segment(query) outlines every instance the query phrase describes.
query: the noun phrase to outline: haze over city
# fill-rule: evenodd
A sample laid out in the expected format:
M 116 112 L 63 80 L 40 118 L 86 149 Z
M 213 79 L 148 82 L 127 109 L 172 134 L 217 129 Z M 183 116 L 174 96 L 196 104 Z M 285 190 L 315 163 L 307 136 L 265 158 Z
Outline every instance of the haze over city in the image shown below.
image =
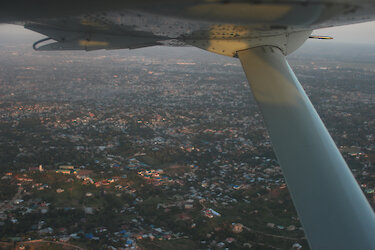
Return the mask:
M 35 52 L 31 43 L 43 37 L 12 26 L 2 27 L 1 35 L 12 29 L 18 30 L 8 36 L 0 36 L 0 245 L 4 249 L 51 246 L 72 249 L 92 248 L 113 249 L 120 248 L 137 249 L 220 249 L 309 249 L 305 234 L 291 200 L 281 169 L 275 156 L 259 110 L 252 96 L 240 63 L 237 59 L 217 55 L 195 48 L 178 48 L 158 47 L 135 50 L 80 52 Z M 366 30 L 374 23 L 346 27 L 357 30 L 363 28 L 361 35 L 341 36 L 341 29 L 316 31 L 320 35 L 334 35 L 339 41 L 310 41 L 287 58 L 351 169 L 372 207 L 375 208 L 375 83 L 375 44 L 343 44 L 352 42 L 372 43 L 373 35 Z

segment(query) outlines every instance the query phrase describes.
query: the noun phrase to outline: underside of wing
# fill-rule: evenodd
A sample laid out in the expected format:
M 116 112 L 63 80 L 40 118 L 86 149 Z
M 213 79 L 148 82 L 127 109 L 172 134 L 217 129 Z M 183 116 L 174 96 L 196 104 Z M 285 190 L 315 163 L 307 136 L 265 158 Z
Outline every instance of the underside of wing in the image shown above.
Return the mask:
M 62 50 L 84 50 L 89 51 L 103 49 L 109 50 L 116 49 L 132 49 L 158 45 L 167 38 L 155 35 L 149 32 L 137 31 L 126 26 L 113 23 L 107 23 L 102 20 L 98 20 L 91 18 L 79 17 L 81 18 L 58 18 L 46 21 L 38 21 L 28 22 L 25 24 L 25 28 L 37 32 L 46 36 L 47 38 L 36 42 L 33 47 L 37 50 L 41 51 Z
M 294 35 L 301 32 L 309 32 L 313 29 L 358 22 L 374 18 L 375 4 L 369 1 L 345 1 L 341 0 L 309 1 L 284 1 L 262 0 L 254 2 L 242 0 L 220 1 L 187 0 L 175 1 L 168 0 L 156 1 L 142 0 L 116 1 L 81 1 L 75 4 L 68 1 L 59 1 L 43 2 L 18 0 L 17 5 L 7 0 L 0 11 L 0 21 L 19 21 L 29 29 L 45 35 L 50 39 L 37 42 L 33 47 L 38 50 L 84 50 L 137 48 L 158 45 L 179 45 L 186 44 L 194 46 L 216 53 L 228 56 L 236 56 L 236 51 L 264 45 L 271 45 L 279 47 L 287 55 L 301 44 L 291 45 L 297 36 L 304 39 L 306 35 Z
M 255 1 L 241 0 L 181 0 L 177 1 L 173 0 L 162 0 L 158 1 L 148 0 L 109 0 L 105 1 L 93 0 L 83 0 L 79 1 L 67 0 L 53 0 L 49 1 L 41 0 L 3 0 L 0 11 L 0 22 L 28 21 L 42 18 L 43 19 L 60 18 L 64 17 L 81 16 L 94 13 L 99 16 L 115 12 L 120 13 L 127 10 L 131 10 L 154 14 L 187 19 L 197 19 L 203 21 L 237 24 L 250 24 L 264 25 L 270 28 L 297 26 L 304 28 L 312 28 L 333 26 L 365 21 L 366 20 L 373 20 L 375 11 L 375 3 L 370 0 L 321 0 L 317 1 L 313 0 L 259 0 Z

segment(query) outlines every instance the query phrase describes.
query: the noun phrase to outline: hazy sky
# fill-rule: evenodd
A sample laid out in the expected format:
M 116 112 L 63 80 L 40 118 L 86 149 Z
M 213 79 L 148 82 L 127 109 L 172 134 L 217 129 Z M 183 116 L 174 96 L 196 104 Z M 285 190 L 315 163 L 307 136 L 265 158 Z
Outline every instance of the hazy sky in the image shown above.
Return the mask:
M 375 22 L 366 22 L 368 23 L 357 24 L 325 29 L 315 30 L 312 34 L 321 35 L 328 35 L 334 37 L 334 42 L 352 43 L 371 44 L 375 44 Z M 37 40 L 44 37 L 32 31 L 27 30 L 20 26 L 3 24 L 0 24 L 0 44 L 18 41 L 24 43 L 28 42 L 32 43 Z M 330 41 L 321 41 L 324 42 L 332 42 Z
M 328 35 L 333 37 L 334 41 L 341 42 L 352 43 L 375 44 L 375 21 L 370 22 L 358 24 L 342 26 L 338 27 L 315 30 L 312 34 L 323 35 Z

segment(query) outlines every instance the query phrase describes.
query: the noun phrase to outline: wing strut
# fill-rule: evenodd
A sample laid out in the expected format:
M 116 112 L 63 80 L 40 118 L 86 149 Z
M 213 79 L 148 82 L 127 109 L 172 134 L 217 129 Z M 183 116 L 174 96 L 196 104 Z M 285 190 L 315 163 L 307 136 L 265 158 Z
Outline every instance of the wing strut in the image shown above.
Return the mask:
M 237 52 L 238 54 L 255 98 L 262 113 L 271 138 L 274 150 L 281 166 L 295 206 L 312 249 L 375 249 L 375 217 L 373 211 L 348 167 L 324 125 L 294 74 L 281 50 L 276 47 L 263 46 Z

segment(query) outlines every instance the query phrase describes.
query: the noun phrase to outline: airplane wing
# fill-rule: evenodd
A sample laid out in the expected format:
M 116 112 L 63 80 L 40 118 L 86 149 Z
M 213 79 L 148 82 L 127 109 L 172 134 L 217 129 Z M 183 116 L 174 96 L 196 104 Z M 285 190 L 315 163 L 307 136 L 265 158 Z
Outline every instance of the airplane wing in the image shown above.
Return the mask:
M 313 29 L 374 20 L 375 16 L 375 3 L 371 0 L 258 0 L 254 1 L 246 0 L 108 0 L 104 1 L 86 0 L 77 1 L 69 0 L 60 1 L 28 0 L 4 0 L 0 12 L 0 21 L 9 22 L 22 21 L 26 28 L 45 34 L 47 38 L 33 45 L 37 50 L 68 49 L 107 49 L 132 48 L 156 45 L 171 39 L 183 44 L 189 44 L 215 53 L 239 58 L 249 81 L 252 91 L 261 111 L 294 203 L 309 241 L 310 246 L 314 249 L 375 249 L 375 215 L 344 160 L 286 60 L 285 56 L 301 46 L 310 36 Z M 42 45 L 48 39 L 56 42 Z
M 178 1 L 166 0 L 156 1 L 144 0 L 138 1 L 134 0 L 122 1 L 118 0 L 100 1 L 91 1 L 83 0 L 78 2 L 70 0 L 58 1 L 29 1 L 23 0 L 13 1 L 5 0 L 0 11 L 0 22 L 21 22 L 26 28 L 43 34 L 55 42 L 47 44 L 45 39 L 33 47 L 39 50 L 84 50 L 138 48 L 156 45 L 175 45 L 187 44 L 228 56 L 236 56 L 237 51 L 266 43 L 274 45 L 276 39 L 284 53 L 288 54 L 295 50 L 299 45 L 293 46 L 287 41 L 296 39 L 295 33 L 301 31 L 310 31 L 317 28 L 327 27 L 371 20 L 374 18 L 375 6 L 370 0 L 360 0 L 355 2 L 348 0 L 290 0 L 286 1 L 264 0 L 254 1 L 240 0 L 223 1 L 213 0 L 184 0 Z M 238 44 L 233 46 L 233 40 Z M 288 38 L 293 35 L 293 39 Z
M 118 49 L 132 49 L 158 45 L 161 45 L 160 41 L 169 40 L 169 38 L 165 37 L 157 36 L 149 32 L 137 31 L 130 28 L 124 25 L 117 25 L 114 23 L 109 23 L 99 19 L 89 18 L 79 18 L 74 17 L 70 18 L 67 18 L 48 20 L 48 22 L 28 22 L 23 26 L 30 30 L 37 32 L 46 36 L 47 38 L 36 42 L 33 46 L 35 50 L 41 51 L 62 50 L 85 50 L 87 51 L 103 49 L 109 50 Z
M 256 23 L 263 24 L 273 24 L 277 26 L 286 25 L 325 25 L 323 26 L 346 24 L 365 21 L 373 19 L 374 7 L 373 1 L 369 0 L 261 0 L 254 1 L 244 0 L 181 0 L 177 1 L 173 0 L 161 0 L 157 1 L 151 0 L 108 0 L 104 1 L 96 0 L 82 0 L 78 1 L 70 0 L 53 0 L 49 1 L 41 0 L 3 0 L 0 11 L 0 22 L 9 22 L 31 20 L 42 18 L 48 19 L 52 18 L 61 17 L 81 16 L 95 13 L 95 15 L 101 16 L 115 12 L 121 12 L 125 10 L 134 10 L 161 15 L 177 17 L 181 18 L 220 22 L 242 24 Z

